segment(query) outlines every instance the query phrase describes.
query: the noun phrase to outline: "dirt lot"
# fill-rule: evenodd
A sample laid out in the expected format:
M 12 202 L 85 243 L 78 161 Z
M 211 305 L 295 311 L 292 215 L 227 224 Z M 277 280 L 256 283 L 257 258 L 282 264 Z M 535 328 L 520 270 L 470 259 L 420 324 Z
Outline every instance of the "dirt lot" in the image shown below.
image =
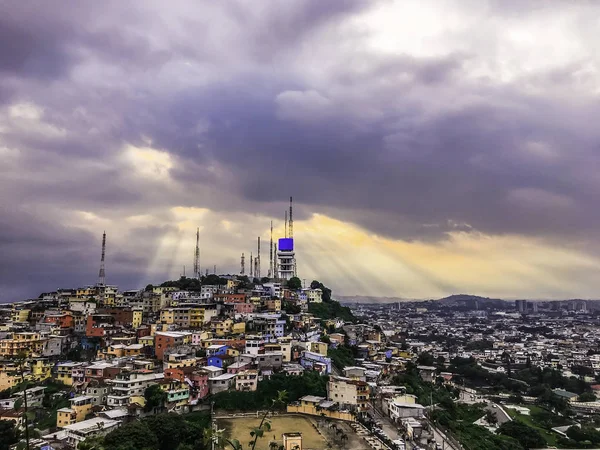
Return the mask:
M 303 449 L 306 450 L 312 449 L 317 450 L 322 450 L 326 448 L 326 441 L 318 433 L 312 425 L 308 418 L 300 416 L 276 416 L 271 419 L 271 432 L 265 432 L 265 436 L 258 440 L 256 450 L 269 450 L 269 442 L 273 440 L 280 444 L 282 443 L 282 433 L 289 432 L 301 432 L 303 440 Z M 226 436 L 231 439 L 238 439 L 246 448 L 251 438 L 250 431 L 260 423 L 260 419 L 252 417 L 245 417 L 243 418 L 226 418 L 217 420 L 217 424 L 220 429 L 224 428 Z

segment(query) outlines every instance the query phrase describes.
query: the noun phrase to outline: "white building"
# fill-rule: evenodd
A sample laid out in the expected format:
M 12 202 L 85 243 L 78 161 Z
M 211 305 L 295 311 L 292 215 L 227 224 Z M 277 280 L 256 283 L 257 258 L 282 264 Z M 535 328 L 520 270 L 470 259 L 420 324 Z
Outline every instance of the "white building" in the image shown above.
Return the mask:
M 99 417 L 95 417 L 90 419 L 79 422 L 63 427 L 67 443 L 76 449 L 80 442 L 90 437 L 99 435 L 103 436 L 120 426 L 122 422 Z
M 322 291 L 319 287 L 315 289 L 307 288 L 302 290 L 302 291 L 306 296 L 308 303 L 322 303 Z
M 131 372 L 118 374 L 114 380 L 107 380 L 108 383 L 112 384 L 112 394 L 107 396 L 107 406 L 121 406 L 129 404 L 129 399 L 133 396 L 143 396 L 146 388 L 157 383 L 164 378 L 164 373 L 144 373 Z

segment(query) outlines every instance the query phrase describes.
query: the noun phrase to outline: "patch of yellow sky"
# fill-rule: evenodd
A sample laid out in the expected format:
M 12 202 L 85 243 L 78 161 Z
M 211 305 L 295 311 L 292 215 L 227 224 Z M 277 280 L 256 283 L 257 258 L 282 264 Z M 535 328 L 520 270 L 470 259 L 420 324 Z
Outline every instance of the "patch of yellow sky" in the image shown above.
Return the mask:
M 340 221 L 325 215 L 315 214 L 306 220 L 295 220 L 295 234 L 299 273 L 306 278 L 328 279 L 331 285 L 340 284 L 345 294 L 426 297 L 466 291 L 483 295 L 514 296 L 527 296 L 537 292 L 580 292 L 580 286 L 567 276 L 560 276 L 568 269 L 595 270 L 600 261 L 587 255 L 563 248 L 556 247 L 537 239 L 514 235 L 491 236 L 474 231 L 448 233 L 444 239 L 434 242 L 397 240 L 374 234 L 354 224 Z M 268 260 L 269 224 L 273 219 L 275 240 L 284 234 L 283 220 L 252 214 L 215 212 L 205 208 L 175 206 L 170 209 L 169 225 L 175 226 L 177 230 L 168 232 L 161 238 L 147 274 L 164 273 L 165 255 L 172 272 L 179 273 L 181 264 L 189 263 L 196 227 L 200 228 L 202 253 L 211 261 L 222 267 L 238 259 L 242 251 L 248 253 L 256 248 L 256 236 L 260 235 L 264 241 L 263 260 Z M 169 172 L 175 163 L 168 152 L 148 147 L 125 145 L 122 156 L 138 176 L 168 184 L 173 182 Z M 165 225 L 164 220 L 149 214 L 130 215 L 114 230 L 124 237 L 128 227 L 133 228 L 144 224 Z M 76 224 L 87 228 L 101 224 L 108 229 L 113 228 L 107 220 L 81 210 Z M 231 271 L 236 271 L 237 267 L 226 267 Z

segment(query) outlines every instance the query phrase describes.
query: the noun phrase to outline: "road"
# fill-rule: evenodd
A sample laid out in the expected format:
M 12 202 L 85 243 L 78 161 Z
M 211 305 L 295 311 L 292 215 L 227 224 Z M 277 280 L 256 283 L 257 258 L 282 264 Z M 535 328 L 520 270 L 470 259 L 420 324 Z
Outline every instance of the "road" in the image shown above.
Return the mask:
M 385 433 L 391 440 L 402 439 L 402 437 L 396 425 L 386 416 L 372 404 L 372 408 L 373 416 L 381 423 L 381 427 Z M 406 446 L 406 450 L 412 450 L 414 447 L 413 442 L 405 441 Z
M 434 438 L 436 443 L 441 445 L 443 450 L 462 450 L 462 448 L 456 446 L 450 441 L 448 439 L 442 431 L 437 428 L 433 427 L 430 421 L 430 428 L 433 432 Z

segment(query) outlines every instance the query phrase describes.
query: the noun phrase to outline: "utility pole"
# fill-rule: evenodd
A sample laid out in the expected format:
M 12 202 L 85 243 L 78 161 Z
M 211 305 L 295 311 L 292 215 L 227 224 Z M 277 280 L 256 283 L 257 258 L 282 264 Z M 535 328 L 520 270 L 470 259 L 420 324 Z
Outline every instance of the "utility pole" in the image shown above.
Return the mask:
M 21 377 L 21 381 L 23 385 L 23 391 L 25 411 L 25 427 L 26 449 L 28 450 L 30 449 L 29 428 L 28 410 L 27 389 L 27 384 L 24 377 L 24 370 L 23 366 L 25 359 L 21 358 L 18 363 Z

